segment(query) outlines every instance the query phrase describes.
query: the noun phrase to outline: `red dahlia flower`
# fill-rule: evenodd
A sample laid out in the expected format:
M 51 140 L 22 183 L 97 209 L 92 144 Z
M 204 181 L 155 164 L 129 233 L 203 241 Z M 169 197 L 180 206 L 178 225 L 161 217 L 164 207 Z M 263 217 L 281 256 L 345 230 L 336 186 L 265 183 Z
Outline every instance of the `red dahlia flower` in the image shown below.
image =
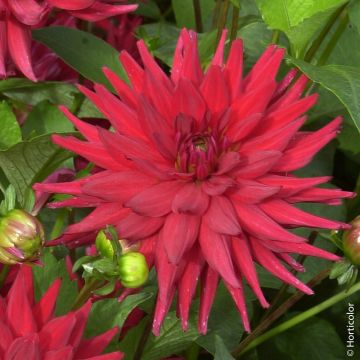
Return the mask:
M 31 80 L 36 81 L 37 79 L 33 69 L 31 58 L 31 29 L 44 25 L 47 18 L 53 9 L 63 10 L 76 17 L 88 21 L 99 21 L 112 16 L 129 12 L 136 9 L 138 5 L 114 5 L 112 0 L 9 0 L 0 0 L 0 78 L 7 77 L 7 62 L 8 54 L 12 61 L 23 74 Z
M 199 331 L 206 333 L 208 316 L 220 278 L 224 281 L 240 312 L 246 331 L 249 327 L 242 282 L 246 280 L 264 307 L 269 306 L 260 288 L 254 264 L 258 263 L 277 277 L 308 294 L 314 293 L 288 271 L 283 262 L 300 271 L 301 267 L 289 254 L 304 254 L 337 261 L 337 256 L 308 244 L 306 239 L 285 229 L 302 226 L 338 229 L 348 225 L 312 215 L 297 208 L 294 204 L 300 202 L 339 204 L 341 198 L 352 197 L 352 193 L 315 186 L 329 181 L 329 177 L 299 178 L 291 173 L 310 162 L 315 154 L 336 136 L 342 119 L 338 118 L 316 132 L 298 131 L 306 119 L 305 112 L 315 104 L 317 94 L 301 98 L 306 82 L 305 76 L 288 86 L 292 73 L 278 84 L 275 78 L 285 51 L 271 44 L 246 77 L 242 76 L 242 41 L 234 40 L 227 61 L 223 63 L 225 33 L 206 72 L 201 69 L 198 53 L 196 33 L 183 30 L 175 52 L 171 78 L 166 75 L 151 56 L 141 40 L 138 44 L 144 70 L 124 51 L 119 57 L 131 82 L 130 87 L 107 68 L 104 72 L 118 93 L 118 98 L 101 85 L 95 85 L 95 93 L 79 85 L 82 92 L 99 108 L 112 124 L 114 132 L 81 121 L 64 108 L 64 112 L 84 136 L 86 141 L 71 137 L 53 136 L 54 142 L 86 158 L 102 168 L 101 172 L 73 182 L 53 184 L 38 184 L 34 187 L 44 191 L 71 194 L 73 198 L 54 203 L 50 206 L 96 207 L 94 211 L 80 222 L 69 226 L 62 238 L 55 242 L 74 247 L 89 242 L 96 231 L 108 224 L 115 225 L 121 238 L 142 242 L 142 248 L 150 260 L 154 255 L 159 287 L 153 330 L 157 335 L 177 289 L 179 312 L 185 330 L 190 306 L 198 281 L 201 285 Z
M 53 313 L 60 286 L 60 280 L 55 281 L 44 295 L 39 302 L 35 303 L 31 267 L 22 266 L 6 298 L 0 297 L 0 358 L 4 360 L 61 360 L 65 359 L 70 360 L 80 359 L 85 360 L 120 360 L 124 356 L 119 352 L 100 355 L 117 332 L 117 329 L 112 329 L 101 335 L 90 339 L 83 339 L 82 336 L 91 307 L 90 301 L 78 310 L 59 317 L 54 317 Z

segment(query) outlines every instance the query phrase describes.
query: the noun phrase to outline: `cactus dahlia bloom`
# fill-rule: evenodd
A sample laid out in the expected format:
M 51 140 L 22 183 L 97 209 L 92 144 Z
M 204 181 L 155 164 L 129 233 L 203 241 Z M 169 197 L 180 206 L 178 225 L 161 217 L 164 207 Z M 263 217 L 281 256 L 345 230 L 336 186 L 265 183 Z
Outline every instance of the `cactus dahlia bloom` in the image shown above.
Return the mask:
M 101 85 L 95 85 L 95 93 L 81 86 L 81 91 L 98 107 L 112 124 L 113 131 L 90 125 L 78 119 L 67 110 L 63 111 L 84 136 L 85 140 L 54 135 L 54 142 L 86 158 L 104 170 L 73 182 L 34 185 L 39 190 L 69 194 L 73 197 L 50 206 L 94 207 L 93 212 L 78 223 L 70 226 L 58 241 L 73 247 L 89 242 L 96 231 L 108 224 L 115 224 L 121 238 L 142 243 L 143 252 L 153 255 L 158 278 L 159 290 L 153 326 L 153 333 L 157 333 L 177 291 L 179 312 L 183 328 L 187 329 L 189 309 L 197 284 L 201 283 L 199 330 L 205 334 L 209 313 L 219 280 L 223 280 L 241 314 L 245 329 L 250 330 L 243 289 L 245 279 L 265 308 L 268 304 L 260 287 L 255 268 L 255 261 L 283 281 L 308 294 L 313 292 L 286 269 L 284 263 L 297 270 L 302 268 L 289 253 L 316 256 L 337 261 L 337 256 L 308 244 L 306 239 L 286 230 L 295 227 L 310 227 L 331 229 L 346 228 L 346 224 L 321 218 L 298 209 L 295 204 L 301 202 L 339 204 L 341 198 L 351 197 L 352 193 L 316 186 L 329 181 L 329 177 L 300 178 L 291 173 L 309 163 L 317 152 L 336 136 L 342 119 L 337 118 L 318 131 L 306 132 L 299 130 L 306 120 L 305 112 L 315 104 L 317 95 L 300 98 L 307 81 L 302 76 L 290 87 L 293 71 L 279 84 L 275 79 L 285 51 L 271 44 L 246 77 L 242 73 L 242 41 L 233 41 L 227 60 L 223 61 L 225 32 L 209 67 L 204 72 L 200 65 L 195 32 L 183 30 L 177 44 L 170 78 L 165 74 L 149 53 L 142 41 L 137 43 L 144 67 L 140 67 L 125 51 L 119 56 L 131 82 L 130 87 L 107 68 L 104 72 L 118 93 L 118 98 Z
M 52 10 L 63 10 L 76 17 L 88 21 L 99 21 L 112 16 L 129 12 L 135 10 L 138 5 L 118 5 L 110 4 L 114 0 L 0 0 L 0 78 L 7 77 L 7 63 L 8 57 L 26 77 L 33 81 L 37 80 L 33 67 L 31 59 L 31 29 L 44 25 L 45 22 Z
M 124 356 L 119 352 L 100 355 L 117 332 L 117 329 L 112 329 L 101 335 L 88 339 L 83 339 L 82 336 L 91 307 L 90 301 L 78 310 L 56 318 L 53 314 L 61 282 L 57 280 L 53 283 L 41 299 L 35 303 L 31 267 L 22 266 L 6 298 L 0 297 L 0 358 L 4 360 L 37 360 L 41 359 L 48 360 L 81 360 L 120 360 Z

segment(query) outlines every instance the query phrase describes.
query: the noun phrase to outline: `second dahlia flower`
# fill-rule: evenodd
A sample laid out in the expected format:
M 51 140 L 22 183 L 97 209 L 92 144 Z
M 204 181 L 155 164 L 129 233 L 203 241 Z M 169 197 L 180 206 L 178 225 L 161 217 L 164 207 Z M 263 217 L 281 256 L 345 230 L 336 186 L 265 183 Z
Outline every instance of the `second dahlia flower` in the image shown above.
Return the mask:
M 5 78 L 8 74 L 8 67 L 13 63 L 25 76 L 31 80 L 36 81 L 37 78 L 34 72 L 31 56 L 31 30 L 37 27 L 44 25 L 52 10 L 57 10 L 65 11 L 76 18 L 88 21 L 99 21 L 112 16 L 129 12 L 136 9 L 138 5 L 117 5 L 111 4 L 112 0 L 45 0 L 41 1 L 33 0 L 0 0 L 0 78 Z
M 280 82 L 275 81 L 285 51 L 271 44 L 246 76 L 242 75 L 243 57 L 242 41 L 233 41 L 227 60 L 223 61 L 225 38 L 224 33 L 211 64 L 204 72 L 200 65 L 195 32 L 183 30 L 178 42 L 170 78 L 158 65 L 141 41 L 137 44 L 145 68 L 140 67 L 125 51 L 119 56 L 131 82 L 131 87 L 106 68 L 104 72 L 118 93 L 118 98 L 101 85 L 95 85 L 95 93 L 80 86 L 80 90 L 98 107 L 112 124 L 114 131 L 90 125 L 78 119 L 63 107 L 64 112 L 84 136 L 85 141 L 72 137 L 53 136 L 54 142 L 84 157 L 104 170 L 73 182 L 53 184 L 38 184 L 34 187 L 44 191 L 70 194 L 73 198 L 51 204 L 52 207 L 94 207 L 93 212 L 78 223 L 69 226 L 64 235 L 55 242 L 74 247 L 93 241 L 96 232 L 108 224 L 115 225 L 121 238 L 141 243 L 150 264 L 154 260 L 158 278 L 159 291 L 152 331 L 157 334 L 177 292 L 178 310 L 184 330 L 188 325 L 189 310 L 198 282 L 201 286 L 199 318 L 199 331 L 206 333 L 207 321 L 219 280 L 223 280 L 241 314 L 245 330 L 250 331 L 243 289 L 246 280 L 264 307 L 269 306 L 260 287 L 255 267 L 255 262 L 283 281 L 308 294 L 314 292 L 288 271 L 284 263 L 301 272 L 303 268 L 290 254 L 301 254 L 337 260 L 337 256 L 308 244 L 306 239 L 291 232 L 287 228 L 308 227 L 332 229 L 346 228 L 346 224 L 321 218 L 298 209 L 294 204 L 304 202 L 339 204 L 341 198 L 351 197 L 352 193 L 316 186 L 330 181 L 329 177 L 300 178 L 292 173 L 309 163 L 317 152 L 336 136 L 342 119 L 337 118 L 316 132 L 299 131 L 306 120 L 305 112 L 316 103 L 317 94 L 301 98 L 307 80 L 302 76 L 290 87 L 293 71 Z
M 9 291 L 6 298 L 0 297 L 0 358 L 4 360 L 89 360 L 121 360 L 124 355 L 118 352 L 100 355 L 118 331 L 116 328 L 112 329 L 101 335 L 88 339 L 82 337 L 91 307 L 90 301 L 78 310 L 59 317 L 54 317 L 54 311 L 60 287 L 60 280 L 55 281 L 39 301 L 35 303 L 31 267 L 21 266 L 16 278 Z

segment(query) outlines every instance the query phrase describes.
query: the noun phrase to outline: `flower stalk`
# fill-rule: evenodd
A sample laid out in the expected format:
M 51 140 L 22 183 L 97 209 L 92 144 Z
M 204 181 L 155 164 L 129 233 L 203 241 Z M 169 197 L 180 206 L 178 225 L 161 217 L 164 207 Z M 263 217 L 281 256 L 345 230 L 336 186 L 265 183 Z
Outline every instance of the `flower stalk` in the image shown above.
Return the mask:
M 342 300 L 359 291 L 360 291 L 360 282 L 358 282 L 349 289 L 346 289 L 315 306 L 286 321 L 253 340 L 253 341 L 240 352 L 239 351 L 239 356 L 263 343 L 273 337 L 295 326 L 308 319 L 329 308 L 337 303 Z

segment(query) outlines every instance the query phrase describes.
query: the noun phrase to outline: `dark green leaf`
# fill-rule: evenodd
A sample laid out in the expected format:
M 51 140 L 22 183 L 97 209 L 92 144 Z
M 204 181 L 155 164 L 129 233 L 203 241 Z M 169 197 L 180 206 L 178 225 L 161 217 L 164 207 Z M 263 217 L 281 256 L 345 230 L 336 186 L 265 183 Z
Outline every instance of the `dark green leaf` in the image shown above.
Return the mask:
M 173 354 L 178 353 L 188 348 L 193 341 L 198 337 L 198 332 L 196 327 L 195 316 L 191 316 L 189 322 L 189 329 L 185 332 L 182 330 L 180 321 L 177 317 L 175 311 L 170 311 L 167 316 L 162 327 L 160 335 L 156 337 L 152 335 L 149 339 L 145 348 L 142 360 L 159 360 Z
M 11 108 L 7 102 L 4 101 L 0 103 L 0 117 L 1 121 L 0 134 L 0 150 L 6 149 L 13 145 L 14 145 L 22 140 L 21 131 L 19 124 Z
M 343 359 L 346 353 L 344 344 L 336 332 L 333 325 L 327 321 L 319 318 L 314 317 L 301 324 L 274 338 L 275 344 L 288 360 L 325 360 L 336 360 Z
M 28 116 L 22 129 L 25 136 L 30 136 L 54 133 L 70 132 L 75 130 L 72 124 L 64 114 L 54 105 L 45 100 L 46 101 L 41 102 L 34 107 Z
M 235 360 L 233 356 L 231 355 L 229 351 L 226 347 L 222 339 L 217 335 L 215 335 L 215 353 L 214 360 Z
M 139 2 L 139 5 L 135 13 L 141 16 L 146 17 L 157 20 L 161 18 L 161 14 L 160 10 L 158 6 L 154 0 L 148 0 L 145 2 Z
M 22 205 L 24 204 L 25 196 L 28 187 L 32 185 L 34 182 L 42 180 L 53 171 L 66 159 L 70 156 L 70 153 L 60 148 L 52 143 L 49 135 L 43 135 L 30 140 L 21 142 L 13 146 L 6 150 L 0 151 L 0 166 L 11 184 L 13 185 L 16 191 L 18 202 Z
M 120 304 L 117 299 L 106 299 L 98 301 L 93 305 L 86 328 L 86 336 L 88 337 L 98 335 L 115 326 L 122 327 L 126 319 L 133 309 L 152 297 L 155 294 L 146 292 L 140 292 L 140 293 L 128 296 Z
M 112 47 L 107 43 L 94 35 L 86 32 L 70 28 L 58 26 L 52 26 L 33 31 L 33 37 L 38 41 L 44 44 L 52 50 L 69 65 L 79 72 L 82 76 L 97 83 L 101 83 L 111 88 L 110 84 L 103 73 L 101 69 L 105 66 L 111 69 L 126 81 L 127 77 L 118 59 L 118 51 Z
M 337 65 L 315 66 L 300 60 L 292 60 L 293 63 L 313 81 L 320 84 L 325 88 L 335 94 L 338 99 L 344 104 L 356 126 L 360 130 L 360 103 L 359 99 L 360 87 L 360 69 L 354 67 L 348 66 Z
M 349 8 L 349 17 L 352 24 L 357 27 L 358 32 L 360 33 L 360 2 L 357 0 L 352 0 L 350 5 Z

